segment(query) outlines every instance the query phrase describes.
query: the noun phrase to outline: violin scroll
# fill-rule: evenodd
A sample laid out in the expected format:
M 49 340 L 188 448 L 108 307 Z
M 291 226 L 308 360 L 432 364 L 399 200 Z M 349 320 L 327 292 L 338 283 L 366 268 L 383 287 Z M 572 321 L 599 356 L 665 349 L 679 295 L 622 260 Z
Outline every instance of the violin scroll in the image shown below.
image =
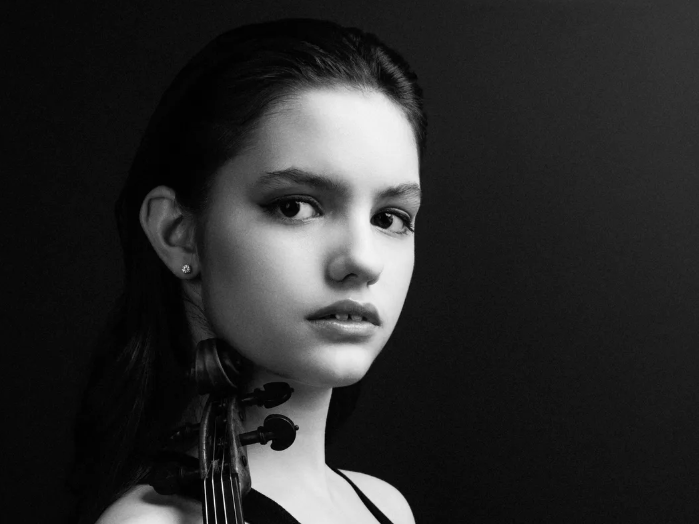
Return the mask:
M 244 363 L 243 358 L 231 348 L 221 349 L 222 342 L 215 339 L 208 339 L 202 341 L 197 345 L 193 373 L 199 395 L 218 393 L 233 393 L 238 391 L 240 378 L 242 374 Z

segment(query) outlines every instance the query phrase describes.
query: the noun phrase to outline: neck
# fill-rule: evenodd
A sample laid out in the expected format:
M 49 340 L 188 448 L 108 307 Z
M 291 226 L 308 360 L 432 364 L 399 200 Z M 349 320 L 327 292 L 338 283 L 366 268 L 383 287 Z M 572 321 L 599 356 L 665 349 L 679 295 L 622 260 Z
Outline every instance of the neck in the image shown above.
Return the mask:
M 246 448 L 248 457 L 253 487 L 259 491 L 271 493 L 286 489 L 290 486 L 297 486 L 320 493 L 327 490 L 327 468 L 325 462 L 325 439 L 326 421 L 332 392 L 331 388 L 318 388 L 296 383 L 290 383 L 294 390 L 290 400 L 275 408 L 253 407 L 246 409 L 245 430 L 250 431 L 262 426 L 266 417 L 274 413 L 282 414 L 290 418 L 299 427 L 294 444 L 282 451 L 273 451 L 269 445 L 251 445 Z M 249 390 L 262 386 L 266 383 L 283 380 L 276 376 L 260 371 L 255 373 L 248 385 Z

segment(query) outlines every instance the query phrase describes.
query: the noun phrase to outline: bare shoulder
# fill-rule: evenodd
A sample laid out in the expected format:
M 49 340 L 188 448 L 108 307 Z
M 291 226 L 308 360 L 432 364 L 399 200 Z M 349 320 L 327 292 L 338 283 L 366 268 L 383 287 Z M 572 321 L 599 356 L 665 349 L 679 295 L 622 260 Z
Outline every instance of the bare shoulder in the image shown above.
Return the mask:
M 390 484 L 373 476 L 357 472 L 341 470 L 394 524 L 414 524 L 415 520 L 409 505 L 404 496 L 394 487 Z
M 108 507 L 95 524 L 194 524 L 201 521 L 201 510 L 198 503 L 181 497 L 158 495 L 150 486 L 140 485 L 133 488 Z

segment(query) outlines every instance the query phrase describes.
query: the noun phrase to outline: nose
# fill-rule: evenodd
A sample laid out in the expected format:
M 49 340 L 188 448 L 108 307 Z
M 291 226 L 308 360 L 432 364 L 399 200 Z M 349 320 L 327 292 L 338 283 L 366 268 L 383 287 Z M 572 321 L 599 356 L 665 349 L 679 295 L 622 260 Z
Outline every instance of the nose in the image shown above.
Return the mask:
M 335 282 L 372 285 L 377 282 L 384 268 L 384 260 L 378 245 L 377 233 L 369 222 L 363 223 L 358 222 L 336 230 L 327 270 L 329 279 Z

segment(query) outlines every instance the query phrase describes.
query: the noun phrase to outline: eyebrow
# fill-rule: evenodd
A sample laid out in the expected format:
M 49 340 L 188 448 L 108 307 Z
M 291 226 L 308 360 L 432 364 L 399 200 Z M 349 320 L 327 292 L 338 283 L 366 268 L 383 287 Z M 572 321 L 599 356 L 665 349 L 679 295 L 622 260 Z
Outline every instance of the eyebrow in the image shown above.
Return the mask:
M 323 174 L 315 173 L 294 167 L 282 170 L 267 172 L 256 181 L 256 186 L 267 187 L 271 187 L 280 186 L 289 182 L 312 187 L 321 190 L 335 192 L 344 195 L 348 194 L 348 188 L 344 185 Z M 420 186 L 415 183 L 406 183 L 389 187 L 381 191 L 379 195 L 381 198 L 404 197 L 414 201 L 419 206 L 422 194 Z

